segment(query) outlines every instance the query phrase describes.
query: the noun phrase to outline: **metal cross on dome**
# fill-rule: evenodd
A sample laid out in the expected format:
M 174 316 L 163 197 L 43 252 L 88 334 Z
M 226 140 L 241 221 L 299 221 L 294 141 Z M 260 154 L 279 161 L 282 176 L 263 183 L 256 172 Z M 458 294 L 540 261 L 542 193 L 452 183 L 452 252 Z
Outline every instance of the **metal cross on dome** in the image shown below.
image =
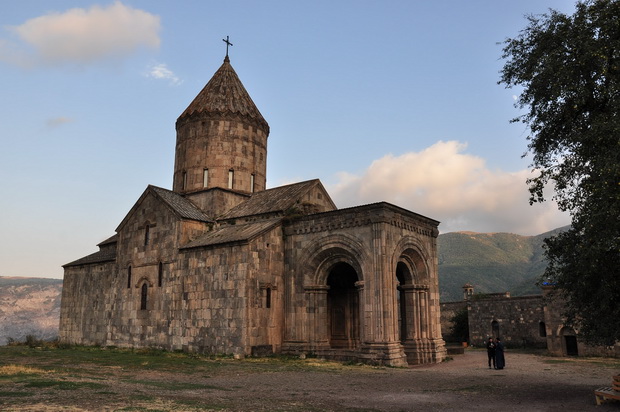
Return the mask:
M 227 36 L 226 39 L 222 39 L 226 44 L 226 57 L 228 57 L 228 52 L 229 46 L 233 46 L 233 45 L 229 40 L 229 36 Z

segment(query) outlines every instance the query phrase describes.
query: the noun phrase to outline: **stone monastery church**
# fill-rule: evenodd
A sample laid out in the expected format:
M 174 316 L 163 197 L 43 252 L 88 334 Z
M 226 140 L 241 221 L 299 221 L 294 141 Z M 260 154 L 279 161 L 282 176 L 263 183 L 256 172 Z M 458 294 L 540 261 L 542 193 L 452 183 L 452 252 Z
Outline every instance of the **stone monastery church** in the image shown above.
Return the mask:
M 443 361 L 446 351 L 440 328 L 437 241 L 439 222 L 385 202 L 338 210 L 319 179 L 266 189 L 266 173 L 268 125 L 237 76 L 227 55 L 219 69 L 176 121 L 176 149 L 172 191 L 149 185 L 115 230 L 116 234 L 98 244 L 99 251 L 65 265 L 60 324 L 60 342 L 71 344 L 128 347 L 148 347 L 214 354 L 231 354 L 238 357 L 271 354 L 311 354 L 325 358 L 397 366 Z

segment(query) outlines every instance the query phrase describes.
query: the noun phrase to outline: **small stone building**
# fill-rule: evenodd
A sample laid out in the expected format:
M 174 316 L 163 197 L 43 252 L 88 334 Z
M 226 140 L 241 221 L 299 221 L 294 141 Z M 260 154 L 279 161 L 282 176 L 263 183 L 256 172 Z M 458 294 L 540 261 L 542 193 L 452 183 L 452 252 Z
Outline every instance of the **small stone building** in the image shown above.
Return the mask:
M 312 354 L 328 358 L 398 366 L 442 361 L 446 355 L 440 328 L 437 258 L 438 221 L 384 202 L 338 210 L 319 179 L 266 189 L 266 173 L 268 125 L 240 81 L 226 56 L 224 63 L 176 121 L 177 138 L 172 191 L 149 185 L 116 229 L 115 235 L 100 243 L 97 252 L 65 265 L 59 340 L 69 344 L 158 348 L 215 354 L 258 355 L 273 353 Z
M 564 301 L 554 293 L 553 286 L 543 286 L 541 295 L 511 297 L 510 292 L 483 294 L 474 294 L 472 285 L 467 284 L 463 287 L 464 297 L 463 301 L 441 303 L 441 323 L 444 336 L 449 335 L 452 324 L 451 320 L 458 311 L 467 310 L 469 330 L 469 344 L 476 346 L 483 346 L 489 337 L 500 337 L 508 347 L 546 348 L 549 353 L 559 356 L 597 356 L 620 357 L 620 344 L 610 347 L 591 346 L 580 341 L 578 331 L 565 325 L 565 320 L 562 315 L 564 311 Z
M 490 336 L 499 337 L 509 346 L 546 348 L 547 344 L 544 305 L 542 297 L 538 295 L 511 297 L 509 292 L 480 295 L 472 295 L 467 302 L 468 307 L 470 340 L 473 344 L 482 345 Z

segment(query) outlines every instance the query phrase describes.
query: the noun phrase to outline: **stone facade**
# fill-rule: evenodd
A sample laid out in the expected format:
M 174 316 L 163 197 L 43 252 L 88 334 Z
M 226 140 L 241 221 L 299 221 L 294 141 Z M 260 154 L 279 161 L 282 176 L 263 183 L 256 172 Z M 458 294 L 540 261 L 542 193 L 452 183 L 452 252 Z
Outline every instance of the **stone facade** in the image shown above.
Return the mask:
M 543 296 L 546 326 L 547 346 L 548 351 L 559 356 L 603 356 L 620 358 L 620 343 L 610 347 L 592 346 L 586 344 L 579 339 L 579 331 L 566 326 L 562 314 L 564 311 L 564 301 L 554 291 L 553 286 L 543 286 Z
M 451 319 L 458 310 L 468 308 L 469 344 L 476 346 L 484 346 L 488 337 L 500 337 L 508 347 L 528 347 L 545 348 L 552 354 L 559 356 L 597 356 L 620 357 L 620 344 L 610 347 L 601 347 L 588 345 L 580 341 L 578 331 L 566 326 L 562 314 L 564 310 L 564 301 L 553 292 L 553 287 L 544 286 L 542 295 L 511 297 L 510 293 L 474 294 L 470 284 L 470 293 L 466 293 L 463 301 L 441 303 L 441 324 L 443 335 L 447 336 L 452 326 Z
M 468 306 L 470 342 L 481 347 L 489 337 L 501 337 L 505 344 L 510 346 L 531 347 L 545 348 L 546 344 L 545 320 L 543 302 L 540 295 L 532 296 L 511 297 L 509 293 L 493 294 L 480 298 L 474 297 L 467 302 Z
M 232 69 L 228 58 L 178 120 L 173 191 L 149 186 L 116 229 L 116 234 L 100 244 L 98 252 L 65 265 L 60 328 L 60 338 L 63 343 L 128 347 L 149 347 L 215 354 L 233 354 L 239 357 L 272 353 L 315 354 L 323 357 L 397 366 L 443 361 L 446 353 L 441 335 L 437 267 L 437 221 L 384 202 L 338 210 L 318 179 L 266 190 L 266 149 L 269 127 Z

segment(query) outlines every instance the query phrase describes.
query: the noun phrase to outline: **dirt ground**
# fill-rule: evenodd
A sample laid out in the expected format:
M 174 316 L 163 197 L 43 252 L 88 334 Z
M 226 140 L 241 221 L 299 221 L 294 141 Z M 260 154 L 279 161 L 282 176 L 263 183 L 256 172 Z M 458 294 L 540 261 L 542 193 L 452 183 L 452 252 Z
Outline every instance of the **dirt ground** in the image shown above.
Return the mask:
M 432 366 L 413 367 L 408 369 L 382 369 L 371 373 L 365 372 L 338 374 L 302 373 L 234 377 L 234 383 L 244 388 L 240 393 L 224 395 L 239 397 L 245 400 L 248 410 L 269 410 L 269 405 L 260 400 L 276 399 L 291 402 L 291 408 L 298 402 L 305 405 L 312 405 L 316 410 L 439 411 L 473 410 L 478 411 L 564 411 L 609 410 L 620 411 L 620 403 L 599 406 L 595 406 L 593 391 L 596 387 L 610 386 L 613 375 L 620 372 L 616 369 L 605 367 L 604 363 L 596 365 L 589 362 L 564 362 L 557 358 L 548 358 L 527 354 L 507 354 L 507 367 L 502 370 L 488 369 L 485 351 L 469 351 L 462 355 L 453 356 L 453 360 Z M 218 378 L 217 385 L 226 384 Z
M 620 411 L 620 402 L 596 406 L 593 389 L 611 384 L 612 376 L 620 373 L 620 361 L 600 358 L 571 359 L 507 352 L 505 370 L 494 370 L 487 367 L 486 351 L 469 349 L 464 355 L 454 355 L 453 359 L 436 365 L 401 368 L 354 366 L 305 369 L 260 367 L 250 370 L 234 367 L 210 368 L 207 373 L 185 374 L 180 371 L 144 370 L 125 371 L 119 366 L 97 366 L 102 372 L 98 389 L 86 386 L 78 390 L 42 390 L 27 398 L 12 397 L 10 392 L 27 390 L 12 382 L 13 390 L 4 383 L 0 389 L 0 409 L 11 411 L 69 411 L 156 410 L 282 411 L 560 411 Z

